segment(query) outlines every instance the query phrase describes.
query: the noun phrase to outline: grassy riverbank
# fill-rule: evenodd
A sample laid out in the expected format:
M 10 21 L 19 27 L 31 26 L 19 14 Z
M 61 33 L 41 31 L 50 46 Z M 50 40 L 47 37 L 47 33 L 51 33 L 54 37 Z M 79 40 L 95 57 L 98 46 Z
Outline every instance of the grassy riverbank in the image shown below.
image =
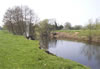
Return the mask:
M 37 47 L 39 47 L 39 42 L 37 40 L 33 40 L 35 41 L 25 39 L 23 36 L 18 36 L 7 33 L 9 32 L 0 31 L 0 69 L 88 69 L 88 68 L 76 62 L 66 59 L 66 60 L 55 56 L 49 55 L 48 54 L 43 51 L 45 50 L 41 50 Z
M 57 38 L 68 38 L 77 40 L 81 40 L 86 41 L 90 40 L 95 43 L 100 43 L 100 30 L 90 30 L 92 31 L 88 30 L 58 30 L 54 32 L 57 32 Z

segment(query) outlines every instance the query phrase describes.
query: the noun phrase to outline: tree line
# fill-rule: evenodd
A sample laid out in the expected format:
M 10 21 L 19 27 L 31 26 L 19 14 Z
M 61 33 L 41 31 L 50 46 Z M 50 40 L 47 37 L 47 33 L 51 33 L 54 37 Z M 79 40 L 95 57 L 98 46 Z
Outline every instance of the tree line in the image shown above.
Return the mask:
M 67 30 L 91 30 L 89 29 L 94 30 L 100 29 L 100 23 L 99 19 L 96 19 L 93 23 L 92 19 L 90 19 L 87 24 L 88 25 L 82 26 L 83 25 L 78 25 L 72 26 L 70 22 L 66 22 L 64 26 L 64 29 Z
M 4 26 L 8 31 L 13 33 L 14 34 L 18 35 L 33 36 L 34 34 L 34 25 L 37 21 L 38 19 L 37 15 L 33 12 L 33 10 L 26 6 L 20 6 L 22 7 L 18 6 L 14 6 L 16 7 L 10 8 L 8 9 L 5 14 L 3 19 L 4 25 Z
M 40 36 L 45 35 L 49 36 L 47 35 L 49 34 L 51 30 L 59 30 L 63 28 L 63 26 L 62 25 L 58 26 L 56 20 L 50 19 L 46 19 L 42 21 L 39 20 L 39 18 L 34 11 L 27 6 L 16 6 L 12 8 L 8 8 L 8 9 L 5 14 L 3 20 L 4 24 L 3 28 L 7 29 L 8 31 L 16 35 L 23 35 L 27 37 L 30 37 L 34 39 L 36 38 L 36 35 L 40 34 Z
M 88 26 L 87 24 L 86 26 L 78 25 L 72 26 L 70 22 L 66 22 L 64 26 L 62 25 L 58 25 L 57 21 L 54 19 L 46 19 L 42 21 L 41 22 L 39 18 L 34 11 L 27 6 L 16 6 L 12 8 L 8 8 L 8 9 L 5 14 L 3 20 L 4 24 L 3 28 L 7 29 L 8 31 L 16 35 L 25 35 L 23 36 L 34 38 L 32 39 L 38 38 L 38 36 L 42 37 L 43 36 L 49 36 L 50 32 L 54 30 L 59 30 L 63 29 L 68 30 L 79 30 L 83 29 L 90 30 L 90 34 L 91 34 L 91 30 L 96 30 L 100 29 L 100 23 L 98 19 L 96 19 L 96 20 L 93 24 L 92 20 L 89 20 Z

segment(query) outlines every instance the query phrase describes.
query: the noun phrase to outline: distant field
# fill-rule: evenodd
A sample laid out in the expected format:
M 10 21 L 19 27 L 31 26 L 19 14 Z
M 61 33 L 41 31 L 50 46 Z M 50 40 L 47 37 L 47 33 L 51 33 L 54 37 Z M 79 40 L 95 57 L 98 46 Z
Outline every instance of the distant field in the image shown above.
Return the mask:
M 81 30 L 56 30 L 56 32 L 71 32 L 69 33 L 77 32 L 81 32 Z
M 78 35 L 81 36 L 89 36 L 90 34 L 90 30 L 57 30 L 54 32 L 64 32 L 72 34 L 76 32 L 80 32 L 79 33 Z M 95 37 L 96 36 L 100 36 L 100 30 L 92 30 L 91 33 L 91 35 Z
M 45 50 L 41 50 L 37 47 L 39 47 L 39 42 L 37 40 L 33 40 L 35 41 L 25 39 L 23 36 L 19 36 L 13 35 L 5 31 L 0 31 L 0 69 L 88 69 L 88 68 L 78 63 L 67 59 L 65 61 L 65 59 L 50 55 L 48 55 L 48 54 L 43 51 Z

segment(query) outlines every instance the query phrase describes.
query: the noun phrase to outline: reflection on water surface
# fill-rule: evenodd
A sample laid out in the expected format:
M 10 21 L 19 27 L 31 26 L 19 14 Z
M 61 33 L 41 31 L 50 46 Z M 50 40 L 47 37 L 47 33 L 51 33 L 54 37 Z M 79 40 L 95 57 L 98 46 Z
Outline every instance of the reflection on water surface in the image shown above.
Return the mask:
M 71 59 L 72 60 L 80 63 L 87 66 L 91 67 L 91 69 L 100 69 L 100 45 L 93 45 L 80 42 L 71 41 L 67 40 L 50 40 L 46 38 L 41 41 L 40 42 L 41 48 L 45 49 L 54 54 L 57 56 L 67 59 Z

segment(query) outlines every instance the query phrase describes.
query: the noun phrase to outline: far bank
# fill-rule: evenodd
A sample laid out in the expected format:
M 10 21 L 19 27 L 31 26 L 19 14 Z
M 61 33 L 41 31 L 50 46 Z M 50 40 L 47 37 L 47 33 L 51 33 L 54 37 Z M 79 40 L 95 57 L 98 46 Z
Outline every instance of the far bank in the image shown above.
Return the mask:
M 51 36 L 51 38 L 64 39 L 68 39 L 82 41 L 86 41 L 94 43 L 100 43 L 100 30 L 92 30 L 91 32 L 88 30 L 58 30 L 53 32 L 52 32 L 50 36 Z

